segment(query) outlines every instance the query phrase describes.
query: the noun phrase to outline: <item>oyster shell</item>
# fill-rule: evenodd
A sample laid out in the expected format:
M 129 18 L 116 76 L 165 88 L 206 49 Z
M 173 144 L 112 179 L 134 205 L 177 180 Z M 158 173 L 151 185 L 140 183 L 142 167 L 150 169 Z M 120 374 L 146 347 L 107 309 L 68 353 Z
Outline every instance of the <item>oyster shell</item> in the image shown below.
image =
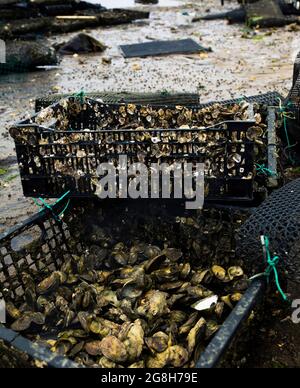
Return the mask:
M 43 295 L 48 294 L 54 291 L 65 281 L 66 281 L 66 277 L 62 272 L 54 271 L 48 278 L 44 279 L 41 283 L 37 285 L 36 289 L 38 294 Z
M 137 313 L 151 321 L 155 318 L 160 317 L 166 314 L 170 311 L 168 307 L 167 300 L 167 294 L 156 290 L 151 290 L 146 293 L 144 297 L 140 302 L 139 307 L 136 309 Z
M 152 337 L 146 338 L 145 337 L 145 342 L 148 347 L 154 354 L 157 353 L 161 353 L 165 351 L 168 347 L 169 340 L 169 336 L 166 333 L 162 332 L 156 332 Z
M 128 357 L 125 345 L 116 337 L 115 336 L 107 335 L 101 342 L 99 348 L 104 356 L 108 359 L 112 361 L 117 363 L 121 363 L 126 361 Z

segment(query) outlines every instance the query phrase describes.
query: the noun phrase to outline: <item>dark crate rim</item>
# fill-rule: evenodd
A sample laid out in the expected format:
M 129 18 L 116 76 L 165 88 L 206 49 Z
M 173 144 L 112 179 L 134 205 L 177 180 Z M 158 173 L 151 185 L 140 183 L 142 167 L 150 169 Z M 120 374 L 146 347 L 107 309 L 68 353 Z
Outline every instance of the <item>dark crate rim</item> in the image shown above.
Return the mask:
M 240 327 L 249 317 L 254 307 L 259 304 L 266 286 L 266 282 L 264 278 L 260 278 L 251 282 L 246 292 L 227 318 L 217 333 L 212 339 L 196 363 L 195 369 L 210 369 L 218 367 L 220 362 L 237 335 Z M 72 361 L 66 357 L 52 352 L 44 346 L 29 340 L 20 334 L 8 328 L 4 325 L 0 323 L 0 339 L 10 346 L 30 356 L 35 360 L 45 362 L 49 368 L 84 368 L 86 367 Z M 22 232 L 28 228 L 41 222 L 46 220 L 51 216 L 50 212 L 47 210 L 35 214 L 23 222 L 11 228 L 6 232 L 0 234 L 0 242 L 9 240 L 12 235 L 19 231 Z M 56 210 L 60 207 L 58 203 L 53 209 Z

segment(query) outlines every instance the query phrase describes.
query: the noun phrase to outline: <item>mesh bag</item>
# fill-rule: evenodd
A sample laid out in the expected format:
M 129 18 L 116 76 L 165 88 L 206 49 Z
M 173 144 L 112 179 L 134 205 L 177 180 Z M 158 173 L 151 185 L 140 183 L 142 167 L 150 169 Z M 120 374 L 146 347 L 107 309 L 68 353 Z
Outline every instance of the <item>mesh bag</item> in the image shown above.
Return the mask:
M 256 273 L 265 269 L 266 265 L 262 259 L 261 263 L 257 262 L 258 252 L 262 251 L 260 236 L 265 235 L 269 237 L 271 254 L 278 255 L 280 258 L 279 267 L 286 272 L 288 278 L 296 281 L 300 281 L 300 186 L 300 179 L 298 179 L 276 191 L 258 208 L 254 212 L 242 227 L 238 235 L 238 254 L 251 266 L 251 270 Z
M 295 60 L 294 66 L 293 81 L 293 85 L 290 92 L 287 101 L 291 104 L 297 109 L 299 110 L 300 94 L 300 80 L 299 76 L 300 70 L 300 52 L 299 52 Z
M 299 136 L 300 130 L 300 79 L 299 75 L 300 71 L 300 51 L 295 59 L 293 77 L 293 82 L 292 87 L 286 100 L 284 105 L 287 107 L 290 114 L 286 116 L 286 121 L 289 133 L 295 141 L 296 140 L 299 144 L 300 138 L 300 134 Z M 291 118 L 288 117 L 291 116 Z
M 102 100 L 104 104 L 132 103 L 142 105 L 148 105 L 159 106 L 163 105 L 174 106 L 178 105 L 191 106 L 197 106 L 199 103 L 199 95 L 191 93 L 171 93 L 167 92 L 149 93 L 140 93 L 118 92 L 95 92 L 93 93 L 86 93 L 86 96 L 90 98 Z M 64 98 L 70 97 L 70 94 L 58 94 L 41 97 L 36 99 L 35 111 L 38 112 L 42 109 L 59 101 Z

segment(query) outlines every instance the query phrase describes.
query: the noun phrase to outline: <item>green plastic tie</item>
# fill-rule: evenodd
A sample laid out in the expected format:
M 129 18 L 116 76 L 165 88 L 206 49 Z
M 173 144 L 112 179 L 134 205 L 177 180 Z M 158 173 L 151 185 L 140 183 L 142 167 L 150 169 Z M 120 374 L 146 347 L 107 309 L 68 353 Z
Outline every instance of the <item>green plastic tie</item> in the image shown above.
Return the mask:
M 268 176 L 272 176 L 276 177 L 277 175 L 277 173 L 271 170 L 264 165 L 265 164 L 259 165 L 261 164 L 256 164 L 256 169 L 258 174 L 262 174 Z
M 64 208 L 58 215 L 54 212 L 53 207 L 60 202 L 65 199 L 65 198 L 70 192 L 70 190 L 64 194 L 53 204 L 48 204 L 43 198 L 39 197 L 37 201 L 35 198 L 32 198 L 36 205 L 40 207 L 41 207 L 40 212 L 44 211 L 47 209 L 51 212 L 55 220 L 59 222 L 62 222 L 61 217 L 65 212 L 68 208 L 70 203 L 70 199 L 69 198 L 66 205 Z M 38 201 L 39 199 L 40 203 Z
M 86 96 L 86 92 L 85 94 L 84 90 L 79 91 L 81 92 L 76 93 L 73 95 L 75 98 L 79 98 L 79 99 L 82 105 L 84 102 L 84 97 Z
M 238 102 L 239 105 L 240 103 L 247 100 L 247 96 L 243 95 L 239 98 L 238 98 L 237 102 Z
M 272 271 L 274 274 L 275 282 L 278 290 L 281 296 L 286 303 L 288 301 L 288 297 L 286 295 L 283 291 L 280 285 L 278 272 L 277 268 L 277 264 L 278 264 L 280 259 L 279 256 L 277 256 L 271 257 L 270 249 L 269 245 L 269 238 L 265 236 L 262 236 L 262 243 L 267 260 L 268 266 L 264 274 L 268 279 L 269 282 Z

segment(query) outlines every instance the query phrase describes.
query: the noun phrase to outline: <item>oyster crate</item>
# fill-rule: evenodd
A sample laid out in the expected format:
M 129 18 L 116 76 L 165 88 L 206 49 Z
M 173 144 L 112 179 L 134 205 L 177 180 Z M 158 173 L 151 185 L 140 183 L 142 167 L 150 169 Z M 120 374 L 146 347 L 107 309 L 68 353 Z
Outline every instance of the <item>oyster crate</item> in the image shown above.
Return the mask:
M 82 254 L 86 248 L 85 242 L 78 238 L 77 229 L 74 231 L 74 225 L 86 224 L 87 216 L 86 208 L 79 202 L 75 207 L 72 199 L 69 214 L 63 222 L 58 222 L 49 210 L 38 213 L 4 233 L 0 234 L 0 298 L 6 298 L 9 293 L 9 299 L 16 303 L 24 302 L 26 297 L 26 287 L 22 273 L 33 270 L 38 277 L 50 274 L 61 267 L 62 263 L 72 254 Z M 248 341 L 251 332 L 249 324 L 245 325 L 251 313 L 260 311 L 262 307 L 262 299 L 266 284 L 264 280 L 254 280 L 240 301 L 232 311 L 221 327 L 201 355 L 199 359 L 195 364 L 195 368 L 213 368 L 221 365 L 234 366 L 243 356 L 233 350 L 236 345 L 240 347 L 239 339 L 242 337 L 244 344 Z M 5 324 L 0 324 L 0 367 L 29 367 L 40 366 L 54 368 L 73 368 L 84 367 L 65 357 L 51 351 L 42 344 L 32 341 L 21 334 L 12 330 Z M 232 217 L 237 208 L 227 208 L 221 217 Z M 62 205 L 56 204 L 53 208 L 54 213 L 60 213 Z M 178 206 L 174 206 L 173 210 L 175 214 L 179 214 Z M 116 212 L 109 203 L 108 208 L 111 213 Z M 242 210 L 246 214 L 249 210 Z
M 9 131 L 15 142 L 24 195 L 30 197 L 58 198 L 68 191 L 75 197 L 91 197 L 96 195 L 97 187 L 97 168 L 101 163 L 110 162 L 117 163 L 119 156 L 126 155 L 130 164 L 140 162 L 143 153 L 143 161 L 148 167 L 153 163 L 166 163 L 170 165 L 175 162 L 205 163 L 205 189 L 207 201 L 238 201 L 245 202 L 253 200 L 253 189 L 255 173 L 254 141 L 247 138 L 247 131 L 255 125 L 255 121 L 228 121 L 205 128 L 184 129 L 189 120 L 177 112 L 175 119 L 169 117 L 169 121 L 164 123 L 164 128 L 158 128 L 161 121 L 147 117 L 147 108 L 155 117 L 172 112 L 169 107 L 152 107 L 134 106 L 134 112 L 129 112 L 133 105 L 108 105 L 89 99 L 79 102 L 78 98 L 68 98 L 66 107 L 58 103 L 47 108 L 31 118 L 16 125 Z M 40 124 L 40 118 L 50 115 L 53 122 L 48 126 Z M 187 111 L 189 115 L 197 116 L 200 111 L 197 107 Z M 268 132 L 274 134 L 275 128 L 271 127 Z M 179 120 L 182 125 L 176 126 Z M 172 124 L 176 127 L 170 130 Z

